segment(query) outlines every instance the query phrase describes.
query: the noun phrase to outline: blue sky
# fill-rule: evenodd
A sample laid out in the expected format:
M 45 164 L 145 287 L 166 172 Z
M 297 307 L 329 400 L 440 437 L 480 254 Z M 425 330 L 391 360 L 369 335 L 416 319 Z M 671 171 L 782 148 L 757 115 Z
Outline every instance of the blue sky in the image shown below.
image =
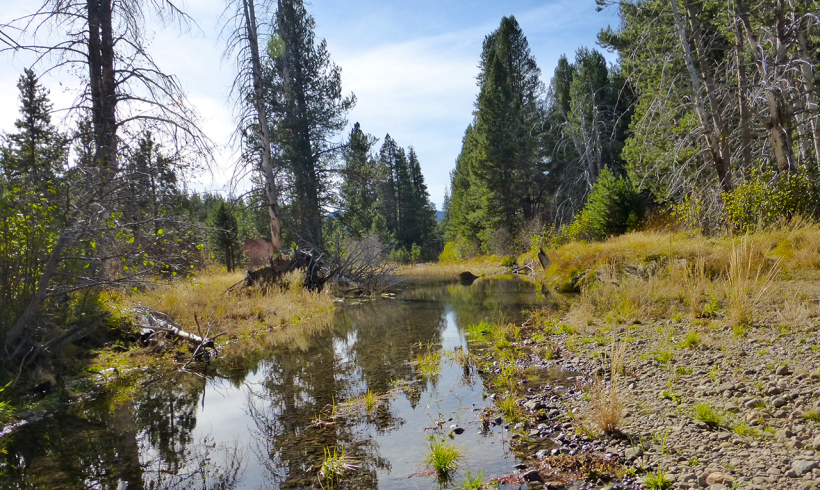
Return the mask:
M 522 27 L 542 73 L 544 84 L 548 83 L 560 54 L 572 57 L 579 46 L 594 47 L 598 30 L 618 21 L 614 11 L 595 12 L 595 0 L 498 1 L 404 0 L 313 0 L 307 7 L 316 20 L 316 38 L 326 38 L 333 61 L 342 67 L 343 91 L 355 93 L 359 102 L 349 116 L 350 123 L 360 122 L 364 131 L 382 139 L 387 132 L 401 145 L 416 148 L 433 202 L 440 208 L 465 128 L 471 120 L 477 88 L 475 81 L 483 38 L 497 27 L 502 16 L 514 15 Z M 200 27 L 182 35 L 171 29 L 154 28 L 151 51 L 161 68 L 177 75 L 202 116 L 206 133 L 220 146 L 213 171 L 199 176 L 193 188 L 224 191 L 236 156 L 228 143 L 234 123 L 227 95 L 233 76 L 233 65 L 223 60 L 218 21 L 225 3 L 217 0 L 190 0 L 182 3 Z M 16 81 L 24 66 L 32 62 L 26 55 L 0 55 L 0 131 L 11 131 L 17 114 Z M 51 89 L 56 108 L 67 106 L 73 99 L 77 81 L 65 72 L 43 78 L 44 84 Z M 38 8 L 39 1 L 0 0 L 0 23 Z

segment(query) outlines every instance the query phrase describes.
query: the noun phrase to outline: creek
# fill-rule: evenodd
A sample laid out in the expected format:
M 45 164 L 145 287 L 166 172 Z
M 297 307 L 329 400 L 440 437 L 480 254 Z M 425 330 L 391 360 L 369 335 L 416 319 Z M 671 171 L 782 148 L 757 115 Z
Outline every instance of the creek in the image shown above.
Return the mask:
M 509 433 L 502 425 L 482 423 L 482 411 L 492 405 L 481 374 L 458 363 L 455 353 L 472 349 L 466 340 L 467 325 L 482 322 L 521 322 L 525 313 L 540 301 L 533 285 L 516 277 L 478 281 L 473 284 L 412 288 L 395 297 L 339 306 L 330 325 L 307 338 L 296 338 L 286 346 L 215 362 L 204 377 L 181 371 L 153 378 L 131 389 L 89 398 L 24 426 L 0 447 L 0 488 L 190 489 L 300 489 L 321 488 L 318 475 L 326 451 L 343 453 L 355 467 L 337 488 L 374 489 L 452 488 L 468 470 L 490 478 L 513 473 L 518 462 L 508 443 Z M 430 435 L 444 438 L 464 453 L 453 483 L 442 486 L 424 463 Z M 333 417 L 333 406 L 340 412 L 346 401 L 369 392 L 376 396 L 370 411 L 363 404 L 347 410 L 347 416 Z M 438 372 L 423 374 L 412 360 L 425 353 L 438 353 Z M 519 488 L 517 484 L 498 488 Z

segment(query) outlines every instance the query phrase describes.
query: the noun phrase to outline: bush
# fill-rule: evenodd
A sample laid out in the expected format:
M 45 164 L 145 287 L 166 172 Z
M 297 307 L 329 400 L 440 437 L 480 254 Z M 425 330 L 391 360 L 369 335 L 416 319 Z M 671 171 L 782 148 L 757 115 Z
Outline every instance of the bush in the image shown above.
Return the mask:
M 442 252 L 439 256 L 439 263 L 458 262 L 471 258 L 478 254 L 478 248 L 474 243 L 460 236 L 453 241 L 446 243 Z
M 634 230 L 645 214 L 644 200 L 634 188 L 629 180 L 624 177 L 617 177 L 606 167 L 601 173 L 591 192 L 584 208 L 576 217 L 572 224 L 563 230 L 562 234 L 565 241 L 599 241 L 613 235 L 619 235 Z
M 722 194 L 729 223 L 734 230 L 743 233 L 752 232 L 760 228 L 768 228 L 782 220 L 787 220 L 799 215 L 805 217 L 820 217 L 820 188 L 807 172 L 778 173 L 770 172 L 753 172 L 750 178 L 731 192 Z
M 391 260 L 397 263 L 404 264 L 410 263 L 411 259 L 411 254 L 404 248 L 399 248 L 390 251 L 389 256 Z

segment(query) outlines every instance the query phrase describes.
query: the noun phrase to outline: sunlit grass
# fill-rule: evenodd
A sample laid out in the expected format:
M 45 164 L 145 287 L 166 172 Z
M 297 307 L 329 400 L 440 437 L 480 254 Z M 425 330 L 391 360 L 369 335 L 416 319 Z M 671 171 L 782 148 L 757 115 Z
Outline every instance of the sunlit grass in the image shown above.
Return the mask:
M 424 462 L 435 471 L 437 478 L 441 481 L 448 481 L 458 467 L 459 463 L 463 458 L 463 453 L 459 448 L 451 444 L 443 437 L 431 436 L 428 441 L 428 452 Z
M 458 490 L 484 490 L 486 487 L 484 483 L 485 474 L 484 470 L 481 470 L 477 473 L 473 473 L 469 470 L 465 470 L 465 475 L 459 483 L 459 486 L 455 487 Z
M 245 342 L 235 343 L 220 353 L 223 359 L 243 356 L 251 352 L 268 349 L 280 345 L 287 345 L 293 348 L 305 348 L 309 345 L 311 336 L 331 323 L 334 307 L 333 296 L 324 292 L 316 293 L 303 288 L 272 289 L 266 293 L 255 289 L 226 294 L 226 290 L 244 278 L 244 273 L 229 273 L 213 271 L 204 271 L 189 279 L 182 278 L 169 282 L 156 283 L 144 290 L 123 295 L 117 306 L 125 311 L 137 306 L 144 306 L 167 314 L 184 329 L 192 333 L 199 331 L 193 314 L 198 316 L 203 336 L 209 327 L 212 334 L 226 332 L 219 341 L 256 339 L 253 343 Z
M 694 418 L 710 427 L 715 428 L 723 427 L 725 424 L 723 415 L 714 409 L 709 404 L 701 402 L 695 405 L 693 409 L 693 414 Z
M 415 357 L 413 361 L 422 377 L 428 380 L 434 380 L 439 376 L 441 369 L 441 356 L 440 352 L 432 350 L 427 350 L 427 351 Z

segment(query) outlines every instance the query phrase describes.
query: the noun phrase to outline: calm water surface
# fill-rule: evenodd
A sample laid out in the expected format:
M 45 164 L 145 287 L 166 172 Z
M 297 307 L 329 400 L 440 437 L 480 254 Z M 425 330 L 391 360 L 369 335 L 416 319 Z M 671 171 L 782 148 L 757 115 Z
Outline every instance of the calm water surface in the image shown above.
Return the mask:
M 482 430 L 479 414 L 486 405 L 481 377 L 449 359 L 447 354 L 468 346 L 464 336 L 467 325 L 483 321 L 519 321 L 524 311 L 539 301 L 532 285 L 517 279 L 481 280 L 470 286 L 454 285 L 410 290 L 391 300 L 386 299 L 338 308 L 332 325 L 307 339 L 251 357 L 220 361 L 204 377 L 182 372 L 150 381 L 132 393 L 100 397 L 28 426 L 3 443 L 7 454 L 0 454 L 0 488 L 190 489 L 299 489 L 320 488 L 316 477 L 326 449 L 337 448 L 359 464 L 350 481 L 337 487 L 364 489 L 412 489 L 441 488 L 422 463 L 430 434 L 450 435 L 455 428 L 465 429 L 451 440 L 464 451 L 463 469 L 484 470 L 487 478 L 510 473 L 517 462 L 505 441 L 505 432 L 500 426 Z M 380 395 L 376 410 L 369 414 L 362 408 L 346 419 L 329 419 L 330 407 L 369 391 Z M 428 350 L 441 352 L 441 374 L 426 380 L 409 360 Z

